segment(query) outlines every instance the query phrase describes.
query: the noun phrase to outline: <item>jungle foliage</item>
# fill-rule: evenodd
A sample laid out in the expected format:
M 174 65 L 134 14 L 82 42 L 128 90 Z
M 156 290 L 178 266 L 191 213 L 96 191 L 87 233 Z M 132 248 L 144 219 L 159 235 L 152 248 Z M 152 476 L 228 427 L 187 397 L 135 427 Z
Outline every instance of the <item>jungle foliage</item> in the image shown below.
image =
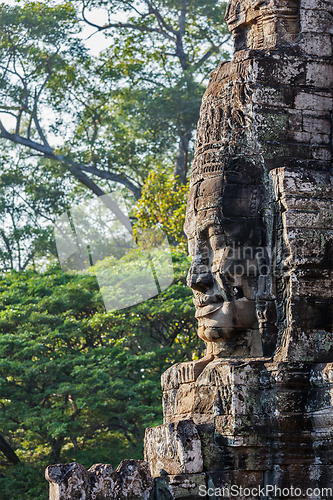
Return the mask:
M 183 285 L 189 261 L 183 252 L 175 251 L 173 257 L 176 274 L 174 283 L 165 291 L 156 297 L 127 309 L 106 313 L 95 276 L 88 274 L 65 273 L 55 266 L 40 275 L 32 272 L 4 274 L 0 280 L 0 373 L 1 386 L 0 429 L 22 463 L 14 466 L 3 460 L 3 465 L 7 465 L 5 476 L 0 481 L 0 489 L 5 492 L 2 500 L 21 498 L 47 499 L 47 485 L 42 479 L 43 466 L 47 463 L 78 461 L 89 467 L 96 461 L 110 463 L 116 466 L 122 458 L 141 458 L 144 428 L 161 423 L 161 404 L 160 375 L 171 364 L 198 355 L 192 299 L 192 293 Z M 30 491 L 29 482 L 20 485 L 14 480 L 22 469 L 25 463 L 39 488 Z

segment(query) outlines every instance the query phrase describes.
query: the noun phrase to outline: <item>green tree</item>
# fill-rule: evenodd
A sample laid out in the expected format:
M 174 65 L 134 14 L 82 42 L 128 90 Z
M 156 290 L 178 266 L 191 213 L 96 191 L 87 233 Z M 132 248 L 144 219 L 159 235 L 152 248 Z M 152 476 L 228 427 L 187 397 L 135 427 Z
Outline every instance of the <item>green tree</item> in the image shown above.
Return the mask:
M 136 218 L 134 230 L 135 233 L 142 229 L 157 227 L 166 232 L 169 238 L 169 242 L 185 252 L 187 248 L 187 240 L 183 229 L 185 218 L 188 190 L 188 185 L 179 184 L 178 179 L 164 172 L 158 171 L 152 171 L 148 176 L 146 181 L 142 189 L 142 195 L 135 207 L 134 212 Z
M 12 7 L 0 4 L 0 67 L 2 71 L 0 84 L 1 112 L 11 117 L 15 124 L 0 122 L 0 137 L 63 165 L 76 180 L 97 195 L 102 195 L 107 181 L 124 185 L 139 199 L 142 184 L 152 166 L 164 162 L 175 161 L 174 173 L 185 184 L 191 141 L 198 116 L 203 87 L 202 82 L 220 59 L 226 56 L 223 47 L 228 38 L 223 20 L 225 3 L 217 0 L 165 1 L 133 3 L 120 1 L 93 1 L 87 2 L 65 2 L 59 5 L 48 2 L 30 2 Z M 97 28 L 106 32 L 110 38 L 110 48 L 96 60 L 88 55 L 83 43 L 78 40 L 80 6 L 85 22 L 89 23 L 89 9 L 95 7 L 106 8 L 110 16 L 114 14 L 125 16 L 127 21 L 108 22 Z M 49 121 L 41 119 L 46 111 L 50 116 Z
M 3 275 L 0 285 L 0 431 L 23 464 L 46 463 L 77 460 L 89 466 L 94 462 L 103 460 L 117 465 L 118 455 L 110 453 L 110 445 L 119 450 L 121 457 L 141 458 L 144 428 L 161 422 L 161 405 L 160 374 L 174 362 L 191 359 L 194 352 L 198 356 L 194 313 L 191 294 L 184 284 L 189 259 L 182 252 L 174 252 L 175 283 L 156 298 L 120 311 L 105 313 L 95 276 L 88 274 L 67 274 L 54 267 L 42 275 L 28 272 Z M 12 477 L 12 472 L 5 470 L 5 477 Z M 119 272 L 123 264 L 120 260 Z
M 56 251 L 51 223 L 53 223 L 58 214 L 64 211 L 74 201 L 76 197 L 68 183 L 64 182 L 64 173 L 59 171 L 54 164 L 46 165 L 24 161 L 20 155 L 16 155 L 8 148 L 2 148 L 0 155 L 0 212 L 2 216 L 3 223 L 0 229 L 0 270 L 24 270 L 29 266 L 35 267 L 36 260 L 40 259 L 44 260 L 56 257 Z

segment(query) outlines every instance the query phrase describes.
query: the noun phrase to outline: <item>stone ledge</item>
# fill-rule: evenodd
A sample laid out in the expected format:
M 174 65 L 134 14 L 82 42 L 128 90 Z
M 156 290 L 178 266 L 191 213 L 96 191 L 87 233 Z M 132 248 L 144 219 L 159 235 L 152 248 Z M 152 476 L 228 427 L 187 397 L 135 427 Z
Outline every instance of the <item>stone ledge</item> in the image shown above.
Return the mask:
M 151 477 L 148 464 L 144 461 L 129 460 L 125 460 L 120 463 L 119 467 L 115 471 L 110 464 L 95 464 L 87 471 L 83 465 L 75 463 L 50 465 L 45 472 L 45 476 L 50 485 L 50 493 L 49 500 L 148 500 L 152 500 L 153 490 L 153 481 Z

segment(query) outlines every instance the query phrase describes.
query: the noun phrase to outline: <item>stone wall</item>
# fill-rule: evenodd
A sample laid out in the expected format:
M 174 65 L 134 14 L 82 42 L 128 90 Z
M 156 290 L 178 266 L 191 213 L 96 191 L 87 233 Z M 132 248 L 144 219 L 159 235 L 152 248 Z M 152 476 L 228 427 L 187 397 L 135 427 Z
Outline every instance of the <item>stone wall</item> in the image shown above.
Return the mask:
M 185 498 L 189 499 L 216 498 L 212 495 L 204 494 L 209 489 L 218 491 L 239 491 L 238 499 L 249 498 L 246 488 L 255 489 L 261 488 L 267 498 L 296 498 L 292 495 L 272 495 L 272 488 L 292 490 L 300 489 L 307 499 L 306 490 L 332 488 L 333 497 L 333 408 L 331 395 L 333 386 L 333 363 L 275 362 L 258 358 L 254 359 L 215 360 L 209 363 L 196 380 L 188 383 L 179 383 L 178 374 L 182 369 L 182 363 L 173 367 L 164 375 L 164 424 L 146 431 L 145 455 L 156 483 L 156 500 Z M 319 494 L 318 498 L 327 498 Z

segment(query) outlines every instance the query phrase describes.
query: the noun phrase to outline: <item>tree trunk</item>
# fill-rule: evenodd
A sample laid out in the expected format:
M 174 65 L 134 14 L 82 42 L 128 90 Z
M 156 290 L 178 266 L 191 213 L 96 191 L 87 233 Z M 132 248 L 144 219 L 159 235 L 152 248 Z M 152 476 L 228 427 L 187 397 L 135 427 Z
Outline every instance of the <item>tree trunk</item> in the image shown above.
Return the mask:
M 177 155 L 174 168 L 174 177 L 178 176 L 181 183 L 186 184 L 187 178 L 188 154 L 189 142 L 191 138 L 191 132 L 188 132 L 180 137 Z
M 15 465 L 20 462 L 20 461 L 16 454 L 7 441 L 0 435 L 0 450 L 5 456 L 9 461 L 11 464 Z
M 57 439 L 52 439 L 51 443 L 51 453 L 54 463 L 59 463 L 61 451 L 64 443 L 64 438 L 59 438 Z

